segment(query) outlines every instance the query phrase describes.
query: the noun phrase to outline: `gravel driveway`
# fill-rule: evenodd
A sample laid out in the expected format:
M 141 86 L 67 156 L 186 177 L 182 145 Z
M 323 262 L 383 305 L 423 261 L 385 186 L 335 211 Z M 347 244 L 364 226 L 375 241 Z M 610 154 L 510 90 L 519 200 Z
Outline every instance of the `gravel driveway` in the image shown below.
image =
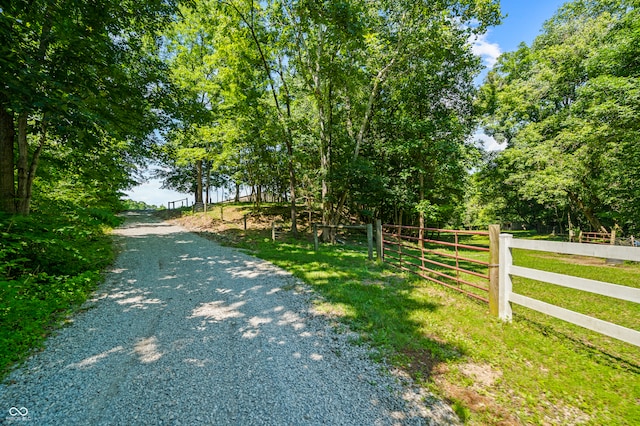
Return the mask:
M 46 349 L 29 360 L 0 386 L 0 423 L 12 424 L 27 420 L 39 425 L 131 425 L 135 424 L 236 425 L 338 425 L 457 424 L 457 419 L 448 406 L 416 390 L 369 359 L 369 349 L 348 343 L 354 337 L 347 332 L 340 332 L 323 316 L 314 314 L 310 301 L 314 295 L 287 273 L 269 263 L 219 245 L 143 213 L 129 213 L 125 225 L 116 231 L 123 250 L 106 280 L 87 305 L 92 308 L 76 316 L 73 323 L 49 338 Z

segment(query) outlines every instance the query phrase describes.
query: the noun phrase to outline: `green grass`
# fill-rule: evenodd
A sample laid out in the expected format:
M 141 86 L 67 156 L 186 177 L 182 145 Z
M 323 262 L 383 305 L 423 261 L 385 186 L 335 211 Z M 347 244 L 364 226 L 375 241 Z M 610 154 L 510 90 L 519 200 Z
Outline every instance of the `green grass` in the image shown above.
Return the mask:
M 267 232 L 234 230 L 223 239 L 288 270 L 312 286 L 323 299 L 316 307 L 333 320 L 346 325 L 360 334 L 363 341 L 375 347 L 380 355 L 410 373 L 418 382 L 450 401 L 467 423 L 473 425 L 498 424 L 556 424 L 627 425 L 640 424 L 640 349 L 515 306 L 513 323 L 505 323 L 489 316 L 487 305 L 445 288 L 401 273 L 389 266 L 366 261 L 366 248 L 323 245 L 316 254 L 310 241 L 290 240 L 272 243 Z M 577 267 L 569 260 L 548 255 L 515 253 L 516 264 L 550 270 L 638 286 L 639 265 Z M 540 287 L 539 283 L 515 282 L 517 291 L 564 303 L 569 307 L 590 310 L 593 299 L 574 300 L 577 292 L 564 294 L 554 289 Z M 638 329 L 638 307 L 599 297 L 596 314 Z
M 513 291 L 545 302 L 633 329 L 640 330 L 640 304 L 625 301 L 518 277 L 513 278 Z M 640 264 L 628 263 L 621 265 L 607 265 L 605 259 L 601 259 L 522 250 L 514 250 L 514 261 L 516 265 L 637 288 L 640 288 Z M 537 324 L 543 332 L 561 335 L 567 339 L 578 341 L 585 346 L 599 350 L 602 354 L 622 361 L 626 360 L 635 365 L 640 365 L 640 349 L 632 345 L 620 344 L 616 340 L 524 308 L 516 306 L 513 311 Z

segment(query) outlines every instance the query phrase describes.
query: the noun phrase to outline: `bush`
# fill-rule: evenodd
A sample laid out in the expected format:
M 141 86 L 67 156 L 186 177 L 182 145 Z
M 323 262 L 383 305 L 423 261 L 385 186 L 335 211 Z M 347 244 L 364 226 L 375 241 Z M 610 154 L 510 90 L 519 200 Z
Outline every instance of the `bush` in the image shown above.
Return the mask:
M 0 376 L 7 372 L 9 367 L 26 356 L 30 350 L 41 345 L 45 337 L 55 325 L 77 306 L 83 302 L 99 282 L 102 270 L 112 262 L 114 253 L 109 236 L 105 232 L 108 227 L 118 225 L 121 220 L 107 210 L 95 209 L 71 209 L 54 212 L 36 212 L 30 216 L 0 216 Z

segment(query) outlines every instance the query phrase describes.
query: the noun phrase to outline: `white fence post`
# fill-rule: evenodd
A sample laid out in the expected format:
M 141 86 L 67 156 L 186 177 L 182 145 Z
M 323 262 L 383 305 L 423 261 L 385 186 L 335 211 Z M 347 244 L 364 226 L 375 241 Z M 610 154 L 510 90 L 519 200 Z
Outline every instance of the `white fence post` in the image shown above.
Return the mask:
M 500 309 L 499 308 L 499 290 L 500 286 L 499 281 L 499 275 L 500 253 L 499 249 L 500 243 L 500 225 L 489 225 L 489 238 L 490 242 L 489 261 L 489 306 L 490 314 L 495 317 L 499 316 Z
M 509 298 L 512 291 L 512 282 L 510 274 L 512 263 L 511 242 L 514 237 L 510 234 L 500 234 L 499 255 L 499 280 L 498 303 L 498 317 L 503 320 L 510 321 L 512 318 L 512 310 L 509 302 Z

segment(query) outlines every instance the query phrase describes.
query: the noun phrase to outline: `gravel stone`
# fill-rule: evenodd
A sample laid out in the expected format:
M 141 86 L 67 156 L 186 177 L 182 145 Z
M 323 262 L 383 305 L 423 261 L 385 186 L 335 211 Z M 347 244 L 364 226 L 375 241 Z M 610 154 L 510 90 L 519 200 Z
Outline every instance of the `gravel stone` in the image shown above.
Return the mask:
M 460 424 L 450 407 L 412 384 L 409 379 L 371 361 L 372 348 L 350 344 L 358 336 L 341 326 L 340 330 L 312 310 L 313 292 L 286 272 L 265 261 L 247 255 L 236 249 L 223 247 L 169 223 L 159 221 L 147 213 L 128 213 L 125 224 L 115 231 L 122 251 L 105 281 L 87 304 L 88 310 L 76 316 L 71 325 L 60 330 L 47 341 L 46 348 L 10 374 L 0 388 L 0 423 L 15 424 L 25 420 L 40 425 L 394 425 Z

